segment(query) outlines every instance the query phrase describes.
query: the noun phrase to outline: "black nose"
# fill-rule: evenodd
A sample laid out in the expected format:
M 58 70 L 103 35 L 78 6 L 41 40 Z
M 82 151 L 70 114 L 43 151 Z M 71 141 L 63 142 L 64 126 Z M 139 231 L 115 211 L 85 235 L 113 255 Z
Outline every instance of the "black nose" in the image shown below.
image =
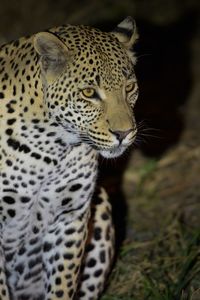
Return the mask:
M 120 144 L 126 136 L 131 132 L 133 131 L 132 127 L 131 129 L 124 131 L 114 131 L 110 130 L 117 138 L 119 140 Z

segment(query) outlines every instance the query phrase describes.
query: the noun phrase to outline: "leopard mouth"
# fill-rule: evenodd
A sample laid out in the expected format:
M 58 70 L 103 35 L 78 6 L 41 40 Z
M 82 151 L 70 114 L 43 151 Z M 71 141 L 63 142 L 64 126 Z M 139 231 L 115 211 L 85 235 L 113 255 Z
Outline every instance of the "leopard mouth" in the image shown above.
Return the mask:
M 134 141 L 130 141 L 129 143 L 124 144 L 119 142 L 107 144 L 107 145 L 97 141 L 97 139 L 92 136 L 83 134 L 79 135 L 81 142 L 85 143 L 92 147 L 95 150 L 102 156 L 105 158 L 116 158 L 122 155 L 132 143 Z

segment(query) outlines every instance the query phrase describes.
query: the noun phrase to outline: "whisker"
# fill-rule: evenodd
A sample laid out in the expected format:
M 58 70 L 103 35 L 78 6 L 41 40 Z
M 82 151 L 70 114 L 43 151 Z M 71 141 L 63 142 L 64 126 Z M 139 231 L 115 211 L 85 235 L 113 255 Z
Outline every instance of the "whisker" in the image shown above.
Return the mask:
M 142 54 L 138 56 L 137 55 L 137 60 L 144 57 L 151 56 L 153 55 L 150 53 L 145 53 L 147 54 Z

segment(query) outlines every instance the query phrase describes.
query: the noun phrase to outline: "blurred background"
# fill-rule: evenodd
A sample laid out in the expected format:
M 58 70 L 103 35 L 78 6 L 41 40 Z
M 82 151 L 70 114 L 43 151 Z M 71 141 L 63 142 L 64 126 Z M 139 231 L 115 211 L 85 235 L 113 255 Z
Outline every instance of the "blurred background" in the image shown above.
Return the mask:
M 137 147 L 133 147 L 121 158 L 115 161 L 100 160 L 99 182 L 105 186 L 109 192 L 113 208 L 113 216 L 116 229 L 116 242 L 117 258 L 106 290 L 102 300 L 127 300 L 131 299 L 166 300 L 200 300 L 200 263 L 199 256 L 200 234 L 200 102 L 200 0 L 120 0 L 103 0 L 99 1 L 85 0 L 80 1 L 64 0 L 27 0 L 9 1 L 1 0 L 0 19 L 0 44 L 49 28 L 67 23 L 92 25 L 108 32 L 128 15 L 135 18 L 140 38 L 134 49 L 138 58 L 136 70 L 140 91 L 139 99 L 135 109 L 136 117 L 140 128 L 137 141 Z

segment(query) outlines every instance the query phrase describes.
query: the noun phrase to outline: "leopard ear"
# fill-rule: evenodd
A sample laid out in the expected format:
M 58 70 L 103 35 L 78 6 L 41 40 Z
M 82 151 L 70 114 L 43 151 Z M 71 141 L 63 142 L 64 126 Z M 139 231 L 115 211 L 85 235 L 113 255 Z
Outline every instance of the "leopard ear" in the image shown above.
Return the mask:
M 57 36 L 52 33 L 48 32 L 40 32 L 34 36 L 34 46 L 37 53 L 39 54 L 42 73 L 47 81 L 47 82 L 51 83 L 56 80 L 57 77 L 63 72 L 67 65 L 67 59 L 69 55 L 69 51 L 66 46 Z
M 127 50 L 132 50 L 133 46 L 138 38 L 138 35 L 135 22 L 132 17 L 129 16 L 126 18 L 120 23 L 117 26 L 112 32 L 115 36 L 123 45 Z

